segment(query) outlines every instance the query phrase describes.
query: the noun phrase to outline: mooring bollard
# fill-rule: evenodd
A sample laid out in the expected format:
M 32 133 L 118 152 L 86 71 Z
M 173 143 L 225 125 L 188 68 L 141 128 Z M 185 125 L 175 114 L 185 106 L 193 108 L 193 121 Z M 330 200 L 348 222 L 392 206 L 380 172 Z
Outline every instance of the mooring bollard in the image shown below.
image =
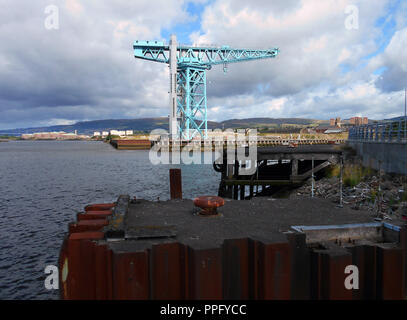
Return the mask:
M 225 202 L 224 199 L 218 196 L 202 196 L 194 199 L 194 205 L 202 209 L 200 213 L 200 215 L 208 216 L 213 215 L 217 215 L 217 208 L 223 206 Z
M 171 199 L 182 199 L 182 184 L 181 173 L 181 169 L 171 169 L 169 170 L 170 174 L 170 193 Z

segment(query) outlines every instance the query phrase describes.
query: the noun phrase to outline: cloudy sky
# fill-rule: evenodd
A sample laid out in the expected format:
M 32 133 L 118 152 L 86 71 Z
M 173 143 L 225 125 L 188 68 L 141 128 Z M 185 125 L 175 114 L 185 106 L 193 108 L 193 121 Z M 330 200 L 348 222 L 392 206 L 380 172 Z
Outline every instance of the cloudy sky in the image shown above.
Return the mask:
M 159 40 L 168 42 L 170 33 L 175 33 L 182 44 L 204 44 L 229 45 L 233 47 L 268 48 L 279 47 L 281 51 L 277 58 L 229 65 L 226 76 L 220 66 L 208 71 L 208 119 L 213 120 L 254 117 L 302 117 L 322 119 L 338 116 L 345 118 L 357 115 L 379 120 L 404 114 L 404 89 L 407 85 L 407 1 L 379 0 L 254 0 L 184 0 L 110 0 L 0 0 L 0 129 L 72 123 L 87 120 L 168 116 L 168 68 L 162 64 L 134 59 L 132 49 L 133 40 Z M 58 21 L 50 18 L 54 16 L 57 8 Z

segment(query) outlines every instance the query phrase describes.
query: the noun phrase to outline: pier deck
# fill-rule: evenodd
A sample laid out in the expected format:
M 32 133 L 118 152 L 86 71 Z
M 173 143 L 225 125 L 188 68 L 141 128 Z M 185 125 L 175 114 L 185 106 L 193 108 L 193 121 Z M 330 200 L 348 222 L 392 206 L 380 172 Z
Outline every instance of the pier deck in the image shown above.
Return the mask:
M 78 215 L 79 221 L 70 225 L 70 232 L 61 248 L 60 265 L 61 297 L 65 299 L 334 299 L 400 299 L 405 297 L 405 259 L 407 250 L 406 227 L 398 222 L 375 222 L 369 213 L 336 207 L 327 201 L 319 199 L 285 200 L 274 200 L 265 198 L 248 201 L 227 200 L 216 216 L 202 216 L 191 200 L 177 200 L 154 202 L 142 200 L 130 200 L 130 196 L 121 196 L 111 210 L 86 212 Z M 360 290 L 354 291 L 344 288 L 345 267 L 352 264 L 360 267 Z
M 221 246 L 225 239 L 258 238 L 263 238 L 268 241 L 281 240 L 281 232 L 289 231 L 291 226 L 298 225 L 323 225 L 372 222 L 373 218 L 369 213 L 352 210 L 348 208 L 336 208 L 329 200 L 317 199 L 288 200 L 265 198 L 258 198 L 248 201 L 226 200 L 225 205 L 218 209 L 218 216 L 209 217 L 198 215 L 199 209 L 195 207 L 192 200 L 175 200 L 155 202 L 141 200 L 129 205 L 125 226 L 125 238 L 131 238 L 131 229 L 145 230 L 145 238 L 149 238 L 148 233 L 151 228 L 151 238 L 158 238 L 158 230 L 163 229 L 162 237 L 167 238 L 159 241 L 177 241 L 195 248 L 215 248 Z M 173 238 L 166 236 L 167 228 L 172 229 Z

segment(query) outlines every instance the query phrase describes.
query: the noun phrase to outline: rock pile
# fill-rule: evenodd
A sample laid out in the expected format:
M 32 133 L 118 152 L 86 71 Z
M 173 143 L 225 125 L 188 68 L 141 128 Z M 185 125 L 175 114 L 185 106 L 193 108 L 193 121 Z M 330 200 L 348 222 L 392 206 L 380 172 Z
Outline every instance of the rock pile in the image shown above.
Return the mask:
M 406 177 L 387 175 L 380 177 L 374 175 L 365 177 L 359 183 L 354 186 L 343 186 L 342 190 L 343 205 L 349 206 L 353 209 L 370 211 L 374 215 L 382 219 L 397 219 L 402 218 L 407 219 L 407 190 Z M 314 182 L 314 196 L 328 199 L 337 204 L 340 202 L 340 180 L 335 177 L 331 178 L 323 178 Z M 293 191 L 290 197 L 293 198 L 310 197 L 312 194 L 312 182 L 310 178 L 304 185 Z

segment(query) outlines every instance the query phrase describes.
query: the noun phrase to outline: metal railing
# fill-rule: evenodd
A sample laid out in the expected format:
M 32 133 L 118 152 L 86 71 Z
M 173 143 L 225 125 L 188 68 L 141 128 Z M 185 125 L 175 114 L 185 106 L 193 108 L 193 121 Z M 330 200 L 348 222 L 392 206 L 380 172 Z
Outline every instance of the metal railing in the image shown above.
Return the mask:
M 407 143 L 407 127 L 406 129 L 407 122 L 403 119 L 404 120 L 384 122 L 358 126 L 353 127 L 349 129 L 349 135 L 348 140 L 353 141 L 366 141 L 375 142 L 398 143 Z

